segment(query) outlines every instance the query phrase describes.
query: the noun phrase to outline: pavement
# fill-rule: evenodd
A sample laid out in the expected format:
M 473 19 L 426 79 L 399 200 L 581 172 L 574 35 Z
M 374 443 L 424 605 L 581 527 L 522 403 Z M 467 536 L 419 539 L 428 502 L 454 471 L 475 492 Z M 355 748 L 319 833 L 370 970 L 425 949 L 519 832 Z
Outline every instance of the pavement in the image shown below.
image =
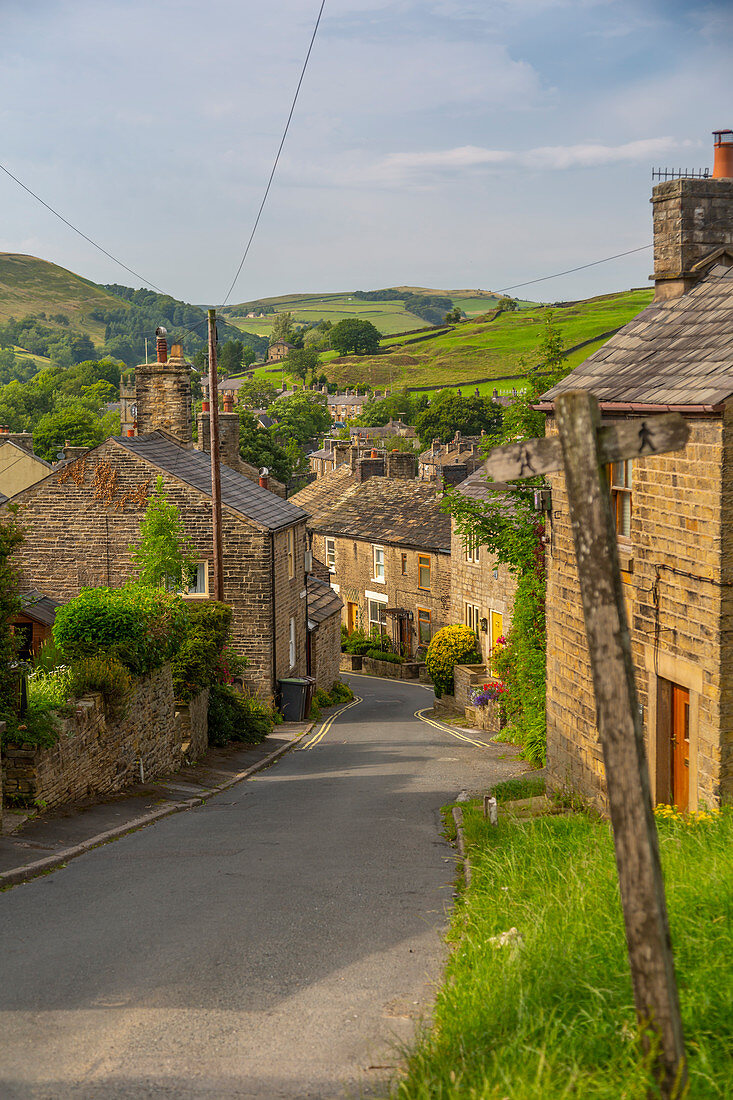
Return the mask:
M 117 1100 L 164 1096 L 180 1100 L 342 1100 L 346 1097 L 384 1096 L 417 1023 L 428 1015 L 446 956 L 444 934 L 454 895 L 456 853 L 443 838 L 440 808 L 463 791 L 474 795 L 525 769 L 510 746 L 489 744 L 479 735 L 416 717 L 433 699 L 420 685 L 348 675 L 359 701 L 318 725 L 273 765 L 182 811 L 88 851 L 62 868 L 0 893 L 0 1096 L 5 1100 Z
M 267 767 L 295 745 L 313 727 L 311 722 L 291 723 L 278 725 L 266 740 L 258 745 L 237 745 L 210 749 L 202 761 L 187 765 L 173 775 L 131 786 L 117 796 L 102 802 L 79 802 L 51 812 L 30 813 L 26 810 L 4 810 L 0 840 L 0 889 L 20 883 L 64 865 L 70 860 L 97 846 L 118 838 L 126 833 L 149 825 L 162 818 L 200 805 L 207 799 Z

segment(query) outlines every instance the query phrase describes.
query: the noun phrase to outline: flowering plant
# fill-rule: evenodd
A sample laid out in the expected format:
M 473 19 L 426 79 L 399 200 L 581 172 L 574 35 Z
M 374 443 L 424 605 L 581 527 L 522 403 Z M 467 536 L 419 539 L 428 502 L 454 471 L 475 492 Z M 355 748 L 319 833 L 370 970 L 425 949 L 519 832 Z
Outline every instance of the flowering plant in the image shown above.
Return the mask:
M 498 702 L 507 689 L 506 686 L 502 681 L 496 680 L 485 684 L 475 690 L 472 694 L 472 705 L 479 707 L 487 706 L 491 702 Z

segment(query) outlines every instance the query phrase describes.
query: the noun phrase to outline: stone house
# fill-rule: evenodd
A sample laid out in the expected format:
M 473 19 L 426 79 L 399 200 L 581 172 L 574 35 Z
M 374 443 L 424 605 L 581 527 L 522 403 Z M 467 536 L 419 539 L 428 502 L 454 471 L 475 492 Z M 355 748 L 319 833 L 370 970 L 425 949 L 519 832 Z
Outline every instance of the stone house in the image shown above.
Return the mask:
M 190 599 L 208 598 L 212 566 L 211 461 L 205 450 L 193 450 L 191 438 L 190 366 L 176 353 L 169 360 L 159 341 L 158 362 L 139 366 L 136 375 L 138 425 L 144 433 L 111 438 L 12 497 L 27 535 L 16 556 L 23 588 L 35 588 L 55 600 L 66 601 L 90 585 L 119 585 L 132 577 L 131 549 L 139 539 L 139 525 L 156 479 L 161 476 L 167 496 L 178 508 L 199 562 L 195 584 L 184 594 Z M 234 430 L 235 413 L 222 413 L 222 457 L 232 460 L 221 464 L 224 599 L 233 608 L 232 645 L 248 659 L 247 681 L 262 694 L 273 695 L 280 677 L 307 673 L 306 550 L 306 515 L 299 507 L 270 491 L 266 474 L 256 481 L 240 468 Z M 201 446 L 206 446 L 205 417 L 199 426 Z
M 286 358 L 292 346 L 283 340 L 278 340 L 271 344 L 268 350 L 267 359 L 267 363 L 276 362 L 280 362 Z
M 482 437 L 463 437 L 458 430 L 453 439 L 444 445 L 436 438 L 430 448 L 420 454 L 418 461 L 418 475 L 420 479 L 440 484 L 456 485 L 463 481 L 483 464 L 484 458 L 481 452 Z
M 327 395 L 327 407 L 332 420 L 343 423 L 360 415 L 363 407 L 369 401 L 369 396 L 365 394 L 359 395 L 357 391 L 346 390 L 345 392 Z
M 313 574 L 309 574 L 307 579 L 308 659 L 309 674 L 315 678 L 317 687 L 328 692 L 339 677 L 339 661 L 341 649 L 341 622 L 342 602 L 340 597 L 327 581 L 321 579 Z
M 554 433 L 554 398 L 569 388 L 586 388 L 597 396 L 605 422 L 667 411 L 680 411 L 690 427 L 690 439 L 683 451 L 616 464 L 608 471 L 612 508 L 616 521 L 624 592 L 654 800 L 692 810 L 733 796 L 733 555 L 730 536 L 733 529 L 733 178 L 673 179 L 653 188 L 656 300 L 543 398 L 548 434 Z M 594 699 L 563 474 L 553 475 L 547 594 L 547 750 L 551 782 L 571 786 L 605 808 L 604 768 L 595 725 Z
M 409 655 L 428 644 L 434 632 L 449 622 L 451 570 L 450 516 L 440 510 L 440 496 L 432 485 L 422 484 L 414 478 L 414 456 L 393 452 L 381 458 L 361 458 L 352 466 L 343 464 L 294 495 L 291 500 L 310 515 L 309 526 L 314 556 L 327 565 L 332 585 L 343 601 L 343 620 L 348 630 L 375 630 L 390 636 L 396 648 Z
M 516 578 L 506 565 L 499 563 L 487 548 L 470 538 L 465 538 L 459 533 L 453 519 L 451 530 L 451 623 L 464 623 L 477 633 L 482 656 L 489 666 L 492 651 L 498 639 L 507 633 L 511 627 L 513 603 L 516 589 Z M 477 470 L 456 488 L 457 492 L 470 498 L 483 501 L 492 500 L 495 493 L 509 488 L 501 483 L 489 483 L 482 470 Z
M 53 466 L 33 453 L 33 438 L 30 432 L 10 433 L 5 428 L 0 428 L 0 493 L 5 498 L 10 498 L 18 492 L 47 476 Z

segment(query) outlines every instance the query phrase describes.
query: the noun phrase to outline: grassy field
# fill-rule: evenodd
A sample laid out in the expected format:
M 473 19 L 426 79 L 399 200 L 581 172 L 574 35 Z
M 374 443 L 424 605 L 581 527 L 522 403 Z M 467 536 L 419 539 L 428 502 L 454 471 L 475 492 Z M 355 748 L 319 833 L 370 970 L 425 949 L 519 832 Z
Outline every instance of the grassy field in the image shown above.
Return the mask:
M 127 303 L 111 295 L 91 282 L 59 266 L 34 257 L 0 252 L 0 321 L 5 321 L 12 316 L 18 319 L 44 311 L 47 318 L 43 323 L 62 332 L 72 330 L 87 334 L 97 345 L 104 342 L 104 324 L 90 319 L 89 314 L 94 308 L 107 309 L 127 308 Z M 53 313 L 65 314 L 69 320 L 69 326 L 57 325 L 50 318 Z
M 469 383 L 476 379 L 488 379 L 522 372 L 523 362 L 533 366 L 538 360 L 538 348 L 547 307 L 536 306 L 511 313 L 503 313 L 494 321 L 486 323 L 464 322 L 432 339 L 413 344 L 384 340 L 385 351 L 377 356 L 335 358 L 331 352 L 323 356 L 329 378 L 341 384 L 363 384 L 401 386 L 434 386 Z M 627 323 L 651 301 L 652 290 L 633 290 L 554 309 L 554 314 L 567 348 Z M 572 355 L 571 364 L 582 361 L 602 341 Z M 391 351 L 388 345 L 399 344 Z
M 370 320 L 382 334 L 387 335 L 428 326 L 426 321 L 408 311 L 401 300 L 365 301 L 355 298 L 349 291 L 330 294 L 314 295 L 300 294 L 263 299 L 227 308 L 227 320 L 241 329 L 261 335 L 270 335 L 274 321 L 274 314 L 261 318 L 232 317 L 230 310 L 256 313 L 261 306 L 274 305 L 278 312 L 291 312 L 297 322 L 311 323 L 327 319 L 334 323 L 349 317 Z M 465 290 L 451 291 L 409 287 L 396 287 L 399 290 L 448 296 L 470 316 L 484 313 L 495 306 L 497 298 L 489 292 Z
M 433 1022 L 407 1056 L 406 1073 L 392 1094 L 398 1100 L 641 1100 L 658 1095 L 639 1047 L 609 824 L 582 813 L 522 820 L 501 809 L 498 827 L 488 826 L 477 803 L 464 805 L 466 841 L 474 874 L 454 912 L 451 931 L 453 949 L 436 1003 Z M 657 819 L 690 1072 L 690 1100 L 722 1100 L 733 1095 L 733 813 L 729 808 L 719 816 L 696 821 L 669 814 Z M 494 945 L 490 939 L 515 928 L 509 946 Z

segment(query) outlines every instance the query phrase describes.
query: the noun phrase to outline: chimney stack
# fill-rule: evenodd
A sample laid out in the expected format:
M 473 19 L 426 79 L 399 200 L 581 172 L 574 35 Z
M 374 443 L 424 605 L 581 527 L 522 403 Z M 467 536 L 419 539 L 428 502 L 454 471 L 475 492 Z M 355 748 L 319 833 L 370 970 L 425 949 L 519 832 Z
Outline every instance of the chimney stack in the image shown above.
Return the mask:
M 684 177 L 664 181 L 655 186 L 652 193 L 654 238 L 654 268 L 655 300 L 667 300 L 681 296 L 693 287 L 704 272 L 699 265 L 719 249 L 726 248 L 733 254 L 733 130 L 714 131 L 714 172 L 712 178 Z

